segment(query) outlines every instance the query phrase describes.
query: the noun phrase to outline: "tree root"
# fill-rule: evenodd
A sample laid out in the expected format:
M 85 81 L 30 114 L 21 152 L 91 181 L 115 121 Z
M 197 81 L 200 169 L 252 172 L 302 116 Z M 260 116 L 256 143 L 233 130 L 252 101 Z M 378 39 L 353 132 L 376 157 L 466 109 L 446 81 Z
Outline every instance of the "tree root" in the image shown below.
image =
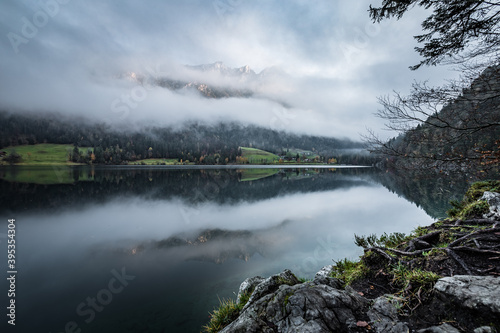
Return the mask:
M 369 247 L 371 248 L 367 248 L 363 251 L 367 252 L 368 251 L 372 251 L 376 253 L 377 253 L 385 258 L 389 261 L 391 262 L 396 261 L 396 260 L 397 259 L 392 257 L 381 248 L 375 247 Z
M 371 247 L 364 250 L 366 251 L 370 251 L 370 250 L 380 254 L 391 261 L 393 261 L 397 259 L 391 256 L 386 252 L 393 252 L 393 253 L 405 256 L 415 256 L 420 255 L 424 252 L 429 251 L 433 248 L 432 247 L 424 249 L 413 251 L 411 252 L 403 251 L 395 249 L 382 247 Z
M 390 291 L 402 299 L 398 300 L 401 307 L 399 315 L 406 316 L 416 312 L 421 313 L 422 305 L 427 306 L 434 291 L 433 287 L 436 280 L 440 277 L 460 274 L 490 276 L 500 276 L 500 228 L 496 228 L 500 222 L 483 219 L 471 219 L 455 222 L 451 221 L 446 224 L 436 223 L 425 229 L 418 229 L 429 233 L 412 238 L 398 235 L 385 235 L 378 238 L 374 235 L 365 238 L 359 237 L 359 243 L 367 254 L 370 250 L 372 254 L 361 257 L 363 263 L 370 270 L 359 284 L 363 287 L 374 291 L 366 291 L 371 297 Z
M 404 251 L 400 249 L 381 246 L 373 246 L 365 248 L 365 252 L 371 251 L 381 256 L 391 264 L 395 264 L 400 263 L 410 267 L 424 257 L 433 260 L 433 254 L 429 257 L 425 252 L 429 253 L 433 250 L 445 251 L 448 258 L 457 263 L 450 268 L 450 275 L 455 274 L 454 270 L 462 268 L 467 274 L 496 274 L 497 266 L 489 267 L 484 265 L 480 268 L 476 266 L 470 256 L 484 255 L 483 260 L 496 260 L 500 259 L 500 228 L 496 228 L 499 221 L 493 221 L 485 219 L 470 219 L 452 224 L 435 226 L 440 229 L 412 239 L 407 243 L 400 244 L 400 248 L 405 244 Z M 435 246 L 443 242 L 442 238 L 447 239 L 455 239 L 443 247 Z M 449 228 L 457 227 L 470 229 L 469 232 L 459 232 Z M 470 230 L 477 227 L 477 225 L 492 225 L 486 229 L 476 230 Z M 447 268 L 440 266 L 441 270 Z M 439 261 L 443 260 L 441 255 Z
M 440 228 L 459 228 L 470 229 L 474 229 L 478 228 L 476 226 L 466 225 L 447 224 L 446 224 L 442 224 L 441 226 L 440 224 Z
M 472 224 L 479 225 L 484 224 L 489 225 L 493 225 L 498 222 L 498 221 L 487 219 L 470 219 L 465 221 L 457 220 L 456 225 L 458 221 L 462 221 L 457 225 L 466 224 Z
M 472 275 L 472 272 L 462 259 L 451 249 L 449 248 L 447 248 L 445 249 L 449 256 L 453 258 L 461 267 L 470 275 Z
M 457 245 L 461 242 L 468 239 L 472 238 L 477 235 L 480 235 L 488 233 L 500 231 L 499 230 L 498 228 L 488 228 L 490 229 L 479 230 L 471 233 L 459 238 L 454 241 L 450 243 L 448 247 L 453 247 Z
M 500 255 L 500 251 L 496 251 L 483 249 L 474 248 L 465 246 L 459 246 L 455 247 L 449 247 L 450 250 L 457 251 L 455 250 L 463 251 L 467 251 L 479 253 L 489 254 L 493 254 Z

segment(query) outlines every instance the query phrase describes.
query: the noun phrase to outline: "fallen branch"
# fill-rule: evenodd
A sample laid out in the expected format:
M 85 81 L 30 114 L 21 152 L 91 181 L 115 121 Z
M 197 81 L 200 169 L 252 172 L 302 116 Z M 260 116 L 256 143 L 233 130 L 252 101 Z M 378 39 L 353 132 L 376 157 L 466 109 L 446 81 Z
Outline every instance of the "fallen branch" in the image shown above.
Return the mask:
M 465 263 L 452 249 L 448 248 L 445 249 L 449 256 L 450 256 L 462 266 L 466 272 L 470 275 L 472 275 L 472 273 L 471 271 Z
M 472 224 L 494 224 L 498 222 L 498 221 L 487 219 L 468 219 L 470 220 L 461 221 L 461 223 Z
M 384 248 L 384 250 L 390 251 L 394 253 L 406 256 L 415 256 L 420 255 L 425 252 L 429 251 L 433 249 L 431 246 L 430 248 L 428 248 L 417 250 L 411 252 L 403 251 L 395 249 L 389 248 Z
M 489 233 L 498 231 L 498 229 L 494 228 L 488 228 L 490 229 L 481 230 L 471 233 L 457 239 L 449 244 L 449 247 L 453 247 L 461 242 L 465 240 L 473 237 L 477 235 Z
M 474 242 L 477 248 L 480 249 L 481 247 L 481 246 L 477 239 L 473 239 Z
M 390 255 L 380 248 L 376 247 L 373 247 L 365 249 L 365 252 L 370 251 L 376 252 L 377 253 L 381 255 L 387 259 L 391 262 L 392 262 L 397 259 L 390 256 Z
M 477 227 L 478 226 L 468 225 L 462 225 L 448 224 L 447 224 L 440 225 L 440 228 L 459 228 L 476 229 Z
M 376 250 L 377 253 L 384 253 L 384 255 L 389 257 L 394 260 L 394 258 L 389 255 L 386 251 L 389 251 L 394 253 L 397 254 L 405 256 L 415 256 L 420 255 L 424 252 L 432 250 L 432 247 L 424 249 L 412 251 L 412 252 L 403 251 L 395 249 L 382 247 L 370 247 L 365 250 L 365 251 L 370 250 Z
M 455 251 L 455 250 L 466 251 L 474 252 L 479 253 L 489 254 L 493 254 L 500 255 L 500 252 L 491 250 L 481 249 L 473 248 L 465 246 L 459 246 L 455 247 L 449 247 L 449 249 Z

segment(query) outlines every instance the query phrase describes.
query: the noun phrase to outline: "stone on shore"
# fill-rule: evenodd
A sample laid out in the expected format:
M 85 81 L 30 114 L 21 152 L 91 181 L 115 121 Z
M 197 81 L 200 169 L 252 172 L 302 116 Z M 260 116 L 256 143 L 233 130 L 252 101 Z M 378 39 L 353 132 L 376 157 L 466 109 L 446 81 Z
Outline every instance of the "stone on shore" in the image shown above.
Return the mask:
M 458 276 L 446 277 L 439 279 L 434 288 L 438 293 L 438 297 L 444 301 L 449 302 L 456 306 L 470 310 L 477 311 L 482 313 L 500 317 L 500 278 L 489 276 L 479 276 L 457 275 Z
M 333 332 L 340 331 L 347 332 L 356 328 L 358 322 L 367 320 L 366 311 L 369 301 L 354 293 L 338 289 L 341 285 L 339 280 L 325 276 L 320 277 L 312 281 L 301 283 L 288 269 L 281 273 L 265 279 L 257 285 L 248 302 L 237 319 L 220 332 L 319 332 Z
M 372 308 L 368 311 L 368 315 L 371 321 L 376 332 L 399 333 L 409 332 L 408 326 L 404 323 L 399 321 L 397 311 L 393 304 L 389 300 L 386 296 L 382 296 L 375 299 Z
M 485 218 L 487 218 L 495 220 L 499 220 L 500 218 L 500 193 L 485 191 L 480 199 L 485 201 L 488 203 L 490 211 L 482 216 Z
M 399 333 L 409 332 L 426 333 L 455 333 L 463 331 L 451 324 L 438 321 L 428 327 L 415 329 L 407 322 L 408 318 L 399 316 L 397 309 L 391 301 L 395 295 L 384 295 L 370 301 L 349 287 L 343 288 L 340 280 L 330 277 L 332 266 L 327 266 L 318 272 L 312 281 L 301 283 L 292 272 L 287 270 L 267 278 L 257 277 L 247 279 L 241 284 L 238 296 L 238 302 L 244 293 L 251 293 L 249 300 L 240 313 L 237 319 L 224 328 L 221 332 L 312 332 L 316 333 L 329 332 L 354 332 Z M 458 319 L 465 314 L 479 320 L 474 333 L 497 332 L 492 326 L 484 326 L 484 322 L 499 326 L 500 310 L 500 278 L 488 276 L 454 276 L 439 279 L 434 288 L 435 295 L 432 301 L 436 317 Z

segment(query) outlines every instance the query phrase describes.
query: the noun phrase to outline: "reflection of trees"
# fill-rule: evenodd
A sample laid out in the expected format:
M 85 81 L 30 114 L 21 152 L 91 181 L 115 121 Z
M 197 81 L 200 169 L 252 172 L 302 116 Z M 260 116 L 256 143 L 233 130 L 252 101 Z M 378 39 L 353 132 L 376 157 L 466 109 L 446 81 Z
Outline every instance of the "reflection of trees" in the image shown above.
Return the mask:
M 152 200 L 166 200 L 179 198 L 191 206 L 211 202 L 222 204 L 234 204 L 240 202 L 254 202 L 288 194 L 326 191 L 370 184 L 361 178 L 368 179 L 374 169 L 344 169 L 333 172 L 326 170 L 320 170 L 313 172 L 305 170 L 288 170 L 266 178 L 249 182 L 238 182 L 239 174 L 236 170 L 178 170 L 131 168 L 94 168 L 82 167 L 72 169 L 74 184 L 64 184 L 44 185 L 10 182 L 0 180 L 0 211 L 54 210 L 91 204 L 103 204 L 116 198 L 137 196 Z
M 147 200 L 169 200 L 178 198 L 191 206 L 212 202 L 218 204 L 233 204 L 247 202 L 255 202 L 289 194 L 329 191 L 357 186 L 366 186 L 376 181 L 395 193 L 420 206 L 432 217 L 444 217 L 451 199 L 461 199 L 471 179 L 465 173 L 429 175 L 408 170 L 402 171 L 380 172 L 374 169 L 298 170 L 300 169 L 281 171 L 273 176 L 246 182 L 239 181 L 242 174 L 236 170 L 177 170 L 130 168 L 114 169 L 81 167 L 71 170 L 72 179 L 80 180 L 72 184 L 41 185 L 0 181 L 0 212 L 38 210 L 56 210 L 71 207 L 82 207 L 88 204 L 104 204 L 119 197 L 141 197 Z
M 426 174 L 418 171 L 410 170 L 395 170 L 391 172 L 374 174 L 373 177 L 391 191 L 422 208 L 430 216 L 436 218 L 441 218 L 446 216 L 446 212 L 450 207 L 450 200 L 461 200 L 471 182 L 470 176 L 459 172 L 455 173 L 441 174 L 430 173 Z

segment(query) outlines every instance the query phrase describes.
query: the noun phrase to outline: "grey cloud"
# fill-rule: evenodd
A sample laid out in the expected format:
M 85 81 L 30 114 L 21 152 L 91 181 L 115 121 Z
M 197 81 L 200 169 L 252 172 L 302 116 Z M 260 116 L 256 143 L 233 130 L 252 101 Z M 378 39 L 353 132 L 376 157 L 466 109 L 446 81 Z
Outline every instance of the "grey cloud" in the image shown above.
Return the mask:
M 415 44 L 411 36 L 419 32 L 422 13 L 380 26 L 372 25 L 366 9 L 371 2 L 366 0 L 353 2 L 297 0 L 286 2 L 222 0 L 158 1 L 119 1 L 29 0 L 19 1 L 10 0 L 0 2 L 0 74 L 0 108 L 14 110 L 44 110 L 85 115 L 96 120 L 120 124 L 139 121 L 172 124 L 190 119 L 215 120 L 236 120 L 267 126 L 281 116 L 281 126 L 291 131 L 319 135 L 340 136 L 358 139 L 367 126 L 379 130 L 382 122 L 371 115 L 377 108 L 376 97 L 394 90 L 406 91 L 414 79 L 429 79 L 438 84 L 448 74 L 445 70 L 426 69 L 411 73 L 407 68 L 419 60 L 413 49 Z M 277 75 L 258 85 L 249 82 L 236 84 L 248 85 L 257 92 L 256 96 L 266 98 L 206 100 L 193 93 L 176 93 L 160 88 L 149 88 L 143 97 L 137 83 L 116 79 L 120 73 L 150 70 L 181 77 L 192 75 L 181 66 L 210 63 L 221 60 L 229 67 L 249 66 L 257 72 L 274 65 L 287 75 Z M 138 104 L 126 112 L 114 112 L 112 105 L 115 100 L 135 92 Z M 205 76 L 206 80 L 214 84 L 229 85 L 237 83 L 216 77 Z M 12 33 L 24 39 L 16 46 L 12 47 Z M 280 104 L 272 101 L 283 101 L 293 107 L 285 111 Z M 35 26 L 36 32 L 30 31 L 30 24 Z M 52 14 L 48 12 L 42 8 L 52 8 Z

